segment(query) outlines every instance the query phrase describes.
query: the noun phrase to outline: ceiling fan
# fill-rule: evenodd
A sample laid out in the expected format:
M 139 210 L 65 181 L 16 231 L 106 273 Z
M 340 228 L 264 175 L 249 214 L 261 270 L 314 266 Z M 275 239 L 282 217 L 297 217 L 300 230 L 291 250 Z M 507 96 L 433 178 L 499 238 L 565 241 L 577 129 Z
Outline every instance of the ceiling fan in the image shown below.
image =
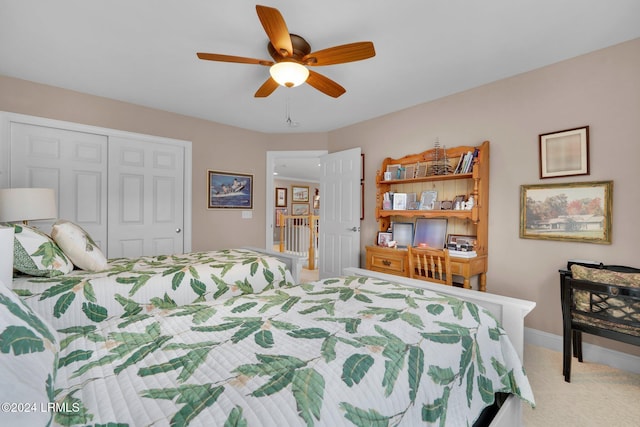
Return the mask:
M 309 66 L 322 66 L 339 64 L 367 59 L 375 56 L 374 44 L 369 41 L 346 44 L 312 52 L 309 43 L 303 38 L 294 34 L 290 34 L 283 17 L 277 9 L 265 6 L 257 5 L 256 10 L 261 23 L 270 41 L 267 47 L 268 52 L 274 61 L 210 53 L 197 53 L 198 58 L 205 60 L 262 65 L 269 66 L 271 75 L 255 93 L 254 97 L 267 97 L 280 85 L 288 87 L 297 86 L 305 82 L 327 95 L 337 98 L 347 91 L 344 87 L 323 75 L 308 69 Z

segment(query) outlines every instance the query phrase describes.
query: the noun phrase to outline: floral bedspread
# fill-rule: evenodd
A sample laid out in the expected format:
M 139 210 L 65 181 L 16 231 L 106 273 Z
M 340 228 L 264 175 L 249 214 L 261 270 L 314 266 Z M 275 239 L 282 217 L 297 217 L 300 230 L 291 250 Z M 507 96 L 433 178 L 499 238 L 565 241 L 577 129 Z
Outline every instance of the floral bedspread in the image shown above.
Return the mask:
M 98 324 L 70 326 L 58 331 L 60 348 L 54 400 L 71 410 L 54 414 L 54 425 L 139 425 L 274 426 L 390 426 L 443 425 L 471 426 L 484 407 L 492 404 L 496 392 L 514 393 L 533 405 L 533 394 L 519 359 L 504 330 L 490 314 L 474 304 L 429 291 L 362 277 L 344 277 L 193 304 L 122 313 L 121 318 Z
M 108 269 L 98 272 L 75 270 L 66 275 L 49 278 L 23 276 L 14 280 L 13 288 L 32 309 L 50 321 L 56 329 L 74 326 L 93 325 L 114 317 L 126 317 L 156 308 L 170 308 L 203 301 L 225 299 L 242 294 L 258 292 L 294 283 L 291 274 L 277 258 L 249 250 L 234 249 L 165 256 L 142 257 L 134 259 L 122 258 L 109 260 Z

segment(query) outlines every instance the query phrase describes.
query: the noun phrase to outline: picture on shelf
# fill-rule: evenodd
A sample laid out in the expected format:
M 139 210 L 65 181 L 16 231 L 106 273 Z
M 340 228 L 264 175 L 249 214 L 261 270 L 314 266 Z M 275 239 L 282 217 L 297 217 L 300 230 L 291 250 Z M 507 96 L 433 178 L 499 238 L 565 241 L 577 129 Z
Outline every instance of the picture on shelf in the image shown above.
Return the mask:
M 428 190 L 422 192 L 421 196 L 419 210 L 434 210 L 434 203 L 437 198 L 437 190 Z
M 398 248 L 405 248 L 410 245 L 412 245 L 414 234 L 414 223 L 394 223 L 392 227 L 392 235 L 393 239 L 396 243 Z
M 474 251 L 477 243 L 477 236 L 470 235 L 449 234 L 447 238 L 447 246 L 450 250 L 467 251 Z
M 393 236 L 391 232 L 384 232 L 380 231 L 377 235 L 377 245 L 379 246 L 388 247 L 390 242 L 393 240 Z
M 445 218 L 416 218 L 415 231 L 413 242 L 413 246 L 422 246 L 426 245 L 431 248 L 441 249 L 445 247 L 445 243 L 447 230 L 448 220 Z
M 407 208 L 407 193 L 394 193 L 393 196 L 393 209 L 396 210 L 406 210 Z

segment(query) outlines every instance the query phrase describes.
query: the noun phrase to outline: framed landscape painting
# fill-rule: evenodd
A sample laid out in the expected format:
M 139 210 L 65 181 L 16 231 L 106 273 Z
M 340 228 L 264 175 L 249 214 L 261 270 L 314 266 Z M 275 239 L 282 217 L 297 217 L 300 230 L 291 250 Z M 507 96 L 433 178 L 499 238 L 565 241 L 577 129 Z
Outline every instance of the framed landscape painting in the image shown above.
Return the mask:
M 568 241 L 607 244 L 611 244 L 612 202 L 613 181 L 600 181 L 562 184 L 522 185 L 520 201 L 520 238 Z
M 208 209 L 252 209 L 253 201 L 253 175 L 247 174 L 208 170 Z

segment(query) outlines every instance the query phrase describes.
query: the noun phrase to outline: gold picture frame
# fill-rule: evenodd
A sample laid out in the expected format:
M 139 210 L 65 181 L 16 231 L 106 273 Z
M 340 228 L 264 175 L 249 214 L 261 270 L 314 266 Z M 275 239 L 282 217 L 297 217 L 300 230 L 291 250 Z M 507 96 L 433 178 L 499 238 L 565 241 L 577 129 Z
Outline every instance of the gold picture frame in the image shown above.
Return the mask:
M 595 181 L 578 183 L 558 184 L 522 185 L 520 195 L 520 238 L 607 244 L 611 244 L 613 181 Z

